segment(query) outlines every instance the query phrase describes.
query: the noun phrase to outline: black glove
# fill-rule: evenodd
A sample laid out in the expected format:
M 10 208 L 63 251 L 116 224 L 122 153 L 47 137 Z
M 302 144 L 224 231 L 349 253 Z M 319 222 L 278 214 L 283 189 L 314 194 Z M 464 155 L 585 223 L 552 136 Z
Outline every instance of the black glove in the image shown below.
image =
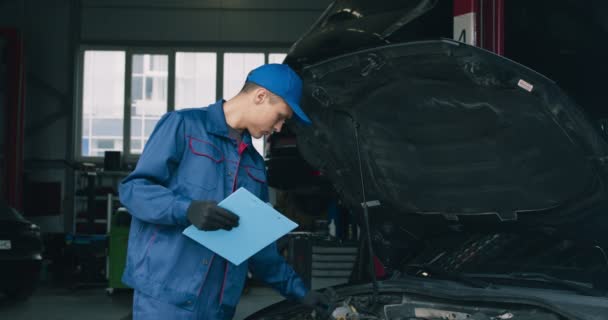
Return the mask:
M 316 311 L 318 317 L 322 319 L 327 319 L 330 315 L 330 297 L 326 294 L 311 290 L 299 301 L 303 304 L 312 308 Z
M 212 201 L 192 201 L 187 211 L 187 218 L 195 227 L 201 230 L 210 231 L 221 229 L 230 230 L 233 228 L 238 226 L 239 217 L 231 212 L 218 206 L 216 202 Z

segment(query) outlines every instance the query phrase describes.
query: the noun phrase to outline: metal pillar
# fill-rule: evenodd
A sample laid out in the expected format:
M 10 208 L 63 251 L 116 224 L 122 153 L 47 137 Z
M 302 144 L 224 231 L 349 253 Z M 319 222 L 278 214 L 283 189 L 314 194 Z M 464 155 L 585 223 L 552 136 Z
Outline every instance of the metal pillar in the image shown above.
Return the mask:
M 4 197 L 9 206 L 13 207 L 19 211 L 23 211 L 23 165 L 24 124 L 25 104 L 24 100 L 25 96 L 25 77 L 23 57 L 23 43 L 21 33 L 15 29 L 0 29 L 0 37 L 4 37 L 6 41 L 7 57 L 7 77 L 6 81 L 7 85 L 6 118 L 5 122 L 6 130 L 6 139 L 4 148 L 5 164 L 5 169 L 3 173 L 4 189 Z
M 472 45 L 478 46 L 500 55 L 504 55 L 504 0 L 454 0 L 454 39 Z

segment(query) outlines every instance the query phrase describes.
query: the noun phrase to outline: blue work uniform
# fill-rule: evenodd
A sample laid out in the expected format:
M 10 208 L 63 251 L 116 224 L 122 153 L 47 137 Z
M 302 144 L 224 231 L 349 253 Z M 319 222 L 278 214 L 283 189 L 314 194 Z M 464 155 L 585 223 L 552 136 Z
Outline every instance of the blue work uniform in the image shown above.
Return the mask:
M 268 202 L 268 190 L 263 158 L 256 152 L 251 142 L 251 136 L 245 132 L 240 143 L 230 137 L 223 109 L 223 100 L 204 108 L 187 109 L 167 113 L 160 119 L 148 141 L 134 171 L 122 181 L 119 190 L 121 202 L 133 216 L 129 235 L 127 263 L 121 280 L 136 290 L 134 301 L 134 319 L 231 319 L 241 295 L 248 270 L 256 277 L 266 282 L 288 298 L 301 299 L 308 291 L 302 280 L 279 254 L 274 243 L 265 248 L 240 265 L 234 265 L 198 243 L 183 235 L 182 231 L 190 224 L 187 218 L 187 210 L 192 200 L 213 200 L 219 202 L 240 187 L 244 187 L 264 201 Z M 226 245 L 238 246 L 239 242 Z

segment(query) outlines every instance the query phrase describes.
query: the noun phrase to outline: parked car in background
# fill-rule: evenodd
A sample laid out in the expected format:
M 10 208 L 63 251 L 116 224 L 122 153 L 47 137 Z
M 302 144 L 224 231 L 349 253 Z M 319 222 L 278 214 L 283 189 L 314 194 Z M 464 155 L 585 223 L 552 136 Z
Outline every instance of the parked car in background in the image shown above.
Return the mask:
M 18 211 L 1 202 L 0 207 L 0 291 L 13 299 L 26 299 L 33 293 L 39 281 L 42 258 L 43 244 L 39 227 L 24 218 Z

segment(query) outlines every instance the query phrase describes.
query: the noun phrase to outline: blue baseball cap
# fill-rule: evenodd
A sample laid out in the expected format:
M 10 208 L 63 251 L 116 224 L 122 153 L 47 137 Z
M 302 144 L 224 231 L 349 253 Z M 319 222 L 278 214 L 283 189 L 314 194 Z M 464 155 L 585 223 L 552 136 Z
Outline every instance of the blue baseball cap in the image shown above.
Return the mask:
M 251 71 L 248 75 L 246 81 L 254 83 L 268 90 L 274 94 L 282 98 L 293 111 L 299 121 L 307 125 L 312 123 L 310 119 L 300 107 L 300 102 L 302 94 L 302 81 L 298 75 L 286 64 L 265 64 Z

